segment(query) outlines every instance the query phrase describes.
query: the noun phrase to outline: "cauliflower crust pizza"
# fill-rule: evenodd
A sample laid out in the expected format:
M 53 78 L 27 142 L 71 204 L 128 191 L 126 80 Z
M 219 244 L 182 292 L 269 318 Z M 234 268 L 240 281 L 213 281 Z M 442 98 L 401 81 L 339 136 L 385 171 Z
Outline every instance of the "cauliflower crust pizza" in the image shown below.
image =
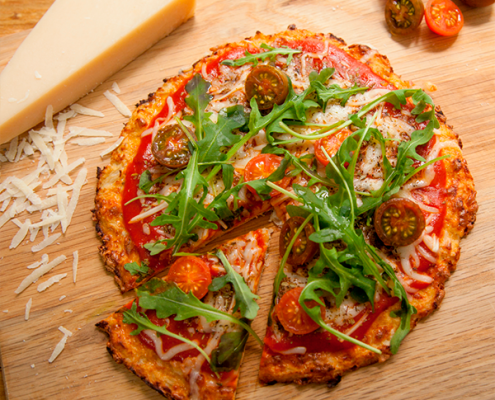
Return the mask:
M 170 399 L 234 399 L 239 375 L 239 368 L 248 334 L 252 331 L 246 321 L 253 318 L 257 310 L 255 296 L 264 264 L 270 235 L 267 229 L 259 229 L 225 243 L 215 252 L 198 257 L 194 256 L 179 256 L 163 280 L 155 278 L 141 286 L 137 291 L 137 298 L 96 325 L 110 336 L 106 347 L 116 362 L 122 363 L 151 387 Z M 193 309 L 202 309 L 197 317 L 190 317 Z M 243 281 L 238 285 L 233 277 Z M 194 342 L 202 352 L 192 346 Z
M 347 44 L 331 34 L 317 34 L 290 26 L 287 31 L 268 36 L 258 32 L 254 37 L 212 49 L 213 53 L 194 64 L 192 69 L 172 78 L 138 105 L 123 132 L 124 142 L 112 155 L 111 163 L 99 172 L 94 215 L 103 244 L 99 251 L 123 292 L 146 282 L 183 254 L 196 251 L 212 239 L 271 209 L 273 222 L 280 227 L 280 259 L 259 373 L 261 382 L 338 383 L 345 372 L 386 359 L 396 353 L 403 339 L 419 320 L 438 308 L 444 296 L 444 283 L 454 270 L 460 254 L 459 240 L 472 230 L 478 210 L 473 180 L 462 155 L 460 139 L 429 95 L 395 74 L 387 58 L 368 46 Z

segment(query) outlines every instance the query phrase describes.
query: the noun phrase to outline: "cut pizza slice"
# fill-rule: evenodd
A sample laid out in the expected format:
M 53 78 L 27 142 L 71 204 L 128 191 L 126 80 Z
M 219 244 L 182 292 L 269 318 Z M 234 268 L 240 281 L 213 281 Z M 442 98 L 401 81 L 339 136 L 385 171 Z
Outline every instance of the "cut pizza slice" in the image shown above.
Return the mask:
M 265 261 L 270 233 L 267 229 L 260 229 L 226 242 L 215 251 L 201 256 L 179 256 L 164 279 L 154 278 L 138 288 L 136 299 L 96 325 L 110 335 L 107 347 L 116 362 L 122 363 L 150 386 L 170 399 L 234 399 L 239 376 L 239 369 L 245 344 L 250 333 L 260 340 L 248 324 L 257 315 L 256 293 Z

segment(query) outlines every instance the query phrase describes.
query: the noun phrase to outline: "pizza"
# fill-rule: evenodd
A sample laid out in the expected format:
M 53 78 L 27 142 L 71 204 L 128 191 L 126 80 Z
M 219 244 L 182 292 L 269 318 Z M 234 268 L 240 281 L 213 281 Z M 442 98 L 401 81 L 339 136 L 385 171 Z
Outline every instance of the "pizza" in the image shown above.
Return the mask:
M 138 287 L 169 267 L 180 254 L 195 252 L 215 238 L 266 212 L 272 212 L 272 221 L 281 228 L 280 259 L 259 373 L 260 382 L 337 383 L 345 372 L 389 358 L 416 323 L 438 308 L 444 296 L 444 283 L 455 269 L 460 253 L 460 239 L 469 233 L 476 219 L 477 204 L 474 183 L 462 153 L 460 139 L 430 96 L 395 74 L 387 58 L 368 46 L 347 44 L 331 34 L 317 34 L 290 26 L 288 30 L 274 35 L 257 34 L 242 41 L 217 47 L 189 70 L 164 81 L 163 86 L 140 102 L 123 131 L 124 142 L 112 155 L 111 163 L 99 172 L 94 217 L 103 243 L 99 251 L 123 292 Z
M 164 279 L 154 278 L 142 285 L 137 291 L 137 298 L 96 325 L 110 336 L 106 347 L 116 362 L 122 363 L 151 387 L 170 399 L 234 399 L 239 375 L 239 368 L 245 344 L 251 331 L 248 322 L 257 314 L 256 293 L 263 268 L 270 235 L 268 229 L 260 229 L 224 243 L 216 251 L 200 256 L 179 256 Z

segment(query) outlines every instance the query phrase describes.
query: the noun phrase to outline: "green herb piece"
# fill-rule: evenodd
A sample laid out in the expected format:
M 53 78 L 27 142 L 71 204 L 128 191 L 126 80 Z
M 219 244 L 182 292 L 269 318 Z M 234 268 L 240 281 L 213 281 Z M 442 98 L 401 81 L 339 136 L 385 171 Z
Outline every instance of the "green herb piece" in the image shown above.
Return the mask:
M 210 83 L 203 79 L 200 74 L 195 74 L 193 78 L 186 84 L 186 90 L 188 95 L 185 99 L 186 104 L 192 109 L 194 114 L 191 116 L 185 116 L 184 119 L 193 123 L 196 129 L 195 134 L 197 139 L 199 140 L 203 139 L 203 120 L 210 114 L 205 114 L 205 109 L 213 97 L 207 93 L 210 86 Z
M 224 333 L 221 338 L 218 347 L 212 351 L 212 363 L 215 367 L 215 371 L 224 372 L 238 368 L 242 359 L 242 356 L 245 345 L 249 336 L 247 331 L 243 330 L 238 332 L 232 332 Z
M 145 313 L 141 313 L 137 311 L 137 306 L 135 302 L 134 302 L 129 310 L 124 311 L 123 316 L 123 322 L 127 324 L 136 324 L 138 328 L 130 333 L 132 335 L 138 335 L 144 330 L 148 329 L 153 330 L 159 333 L 159 334 L 163 334 L 179 340 L 190 345 L 199 351 L 211 365 L 212 364 L 211 359 L 205 351 L 194 342 L 190 340 L 179 335 L 173 333 L 168 330 L 164 327 L 158 326 L 152 323 L 149 319 Z
M 324 86 L 324 84 L 318 81 L 315 81 L 310 84 L 315 88 L 318 97 L 322 104 L 323 111 L 324 111 L 329 100 L 333 99 L 340 100 L 340 104 L 343 108 L 351 96 L 358 93 L 362 93 L 366 92 L 370 88 L 366 87 L 360 87 L 356 84 L 350 88 L 343 88 L 336 84 L 331 85 L 328 88 Z
M 253 63 L 254 67 L 258 65 L 258 61 L 264 61 L 267 59 L 274 61 L 277 55 L 288 55 L 287 62 L 287 66 L 291 62 L 294 54 L 301 53 L 301 50 L 292 49 L 287 46 L 283 46 L 280 48 L 275 48 L 263 43 L 259 46 L 267 51 L 262 53 L 252 54 L 247 50 L 245 52 L 245 57 L 235 60 L 223 60 L 220 64 L 231 66 L 241 66 L 247 63 Z
M 217 123 L 213 123 L 209 118 L 203 122 L 204 134 L 204 138 L 197 143 L 200 155 L 198 161 L 202 163 L 224 161 L 226 155 L 220 150 L 225 147 L 229 147 L 241 140 L 241 136 L 232 134 L 233 130 L 244 126 L 247 120 L 245 115 L 243 106 L 238 105 L 221 110 L 218 114 L 218 118 Z
M 352 337 L 344 334 L 339 331 L 332 328 L 325 323 L 322 318 L 319 305 L 312 308 L 310 308 L 306 305 L 305 301 L 313 300 L 324 307 L 325 305 L 320 298 L 320 294 L 319 290 L 333 291 L 332 285 L 329 285 L 328 280 L 320 279 L 308 283 L 301 293 L 298 301 L 305 311 L 320 327 L 336 336 L 338 338 L 360 346 L 377 354 L 381 354 L 380 350 L 375 348 Z
M 248 324 L 225 312 L 219 310 L 198 300 L 191 292 L 187 294 L 182 291 L 179 287 L 172 283 L 155 278 L 141 286 L 137 290 L 137 294 L 139 298 L 139 306 L 146 310 L 156 310 L 157 318 L 167 318 L 175 314 L 174 320 L 181 321 L 190 318 L 201 316 L 205 317 L 207 322 L 211 322 L 221 320 L 226 320 L 240 326 L 246 330 L 261 344 L 263 343 L 257 335 Z
M 140 266 L 137 262 L 134 262 L 130 263 L 126 263 L 124 266 L 125 269 L 133 275 L 139 275 L 138 282 L 148 275 L 149 271 L 149 267 L 147 266 L 145 262 L 143 262 Z
M 234 290 L 236 303 L 235 305 L 234 312 L 239 308 L 242 316 L 243 317 L 252 320 L 256 317 L 259 307 L 255 300 L 260 298 L 252 292 L 242 276 L 240 275 L 233 269 L 225 255 L 221 250 L 218 250 L 215 255 L 220 259 L 227 273 L 220 277 L 214 278 L 208 289 L 212 291 L 217 291 L 224 287 L 228 283 L 232 283 Z
M 301 156 L 302 157 L 298 158 L 284 148 L 278 147 L 269 144 L 263 148 L 261 152 L 263 154 L 271 154 L 284 155 L 291 163 L 295 167 L 293 174 L 290 176 L 294 176 L 299 173 L 303 172 L 311 179 L 308 183 L 308 187 L 312 186 L 313 184 L 320 183 L 326 186 L 331 187 L 335 187 L 335 184 L 331 181 L 321 176 L 317 173 L 316 169 L 312 169 L 305 160 L 313 160 L 314 156 L 309 154 Z

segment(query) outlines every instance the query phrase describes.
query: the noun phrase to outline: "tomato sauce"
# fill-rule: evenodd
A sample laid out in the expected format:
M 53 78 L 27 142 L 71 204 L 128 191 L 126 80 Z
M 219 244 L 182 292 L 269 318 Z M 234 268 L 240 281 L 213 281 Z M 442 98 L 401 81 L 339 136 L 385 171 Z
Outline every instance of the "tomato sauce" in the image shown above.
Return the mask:
M 275 353 L 292 349 L 301 346 L 306 348 L 306 353 L 331 352 L 336 352 L 349 349 L 357 345 L 345 341 L 341 341 L 332 334 L 321 329 L 311 333 L 303 335 L 295 335 L 289 336 L 290 334 L 284 330 L 280 332 L 284 336 L 279 340 L 276 338 L 271 327 L 268 327 L 264 342 L 266 346 L 265 349 Z M 400 300 L 395 297 L 390 297 L 384 294 L 375 304 L 375 310 L 369 314 L 367 318 L 350 336 L 358 340 L 362 341 L 366 333 L 378 316 L 385 310 Z M 339 327 L 333 327 L 340 331 L 346 331 L 350 326 Z M 355 319 L 357 322 L 362 315 L 360 314 Z
M 412 190 L 411 193 L 414 198 L 420 202 L 425 203 L 425 199 L 428 205 L 438 209 L 439 213 L 431 213 L 424 211 L 426 218 L 430 217 L 430 221 L 428 225 L 434 228 L 428 235 L 435 235 L 439 238 L 445 220 L 446 212 L 445 196 L 446 192 L 446 172 L 445 167 L 442 161 L 439 161 L 434 164 L 434 169 L 435 175 L 429 186 Z M 413 265 L 414 270 L 420 273 L 426 273 L 428 269 L 436 265 L 424 258 L 422 254 L 416 251 L 419 261 L 419 265 Z M 417 153 L 424 157 L 431 151 L 436 142 L 435 135 L 427 144 L 417 147 Z M 431 284 L 415 280 L 405 275 L 404 279 L 409 286 L 416 289 L 424 289 Z M 422 242 L 418 246 L 433 257 L 437 256 Z M 419 165 L 418 162 L 415 166 Z

